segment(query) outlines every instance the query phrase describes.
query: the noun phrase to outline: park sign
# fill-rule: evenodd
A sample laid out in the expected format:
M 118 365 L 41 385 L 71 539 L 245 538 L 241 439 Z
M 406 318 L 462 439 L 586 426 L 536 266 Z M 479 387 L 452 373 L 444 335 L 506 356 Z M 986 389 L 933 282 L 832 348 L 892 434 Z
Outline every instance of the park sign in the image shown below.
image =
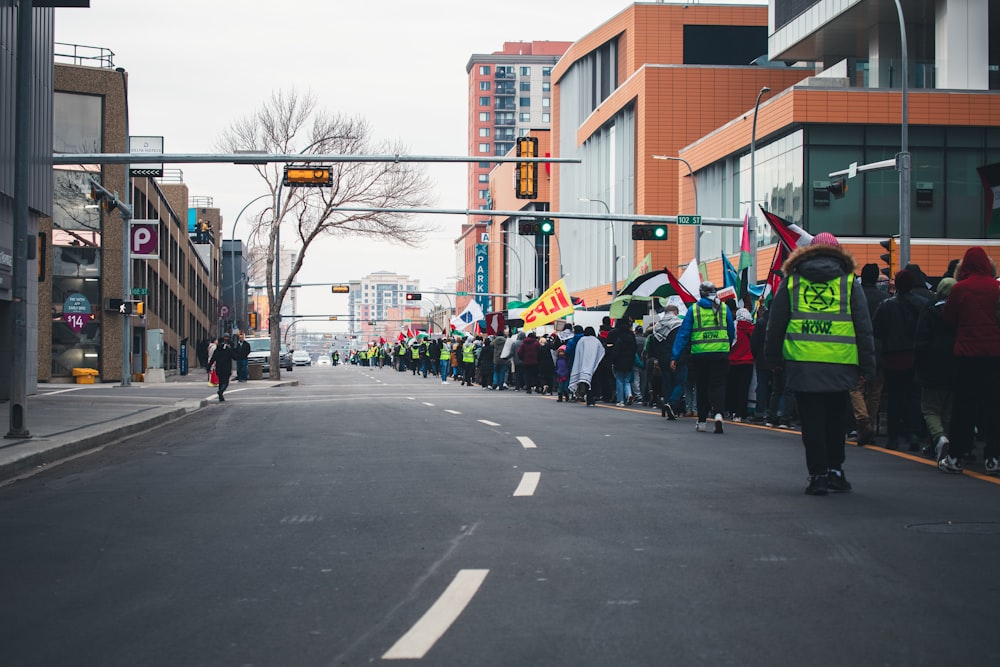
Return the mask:
M 159 251 L 158 235 L 160 224 L 160 220 L 149 219 L 151 220 L 130 220 L 130 230 L 129 251 L 132 259 L 159 259 Z

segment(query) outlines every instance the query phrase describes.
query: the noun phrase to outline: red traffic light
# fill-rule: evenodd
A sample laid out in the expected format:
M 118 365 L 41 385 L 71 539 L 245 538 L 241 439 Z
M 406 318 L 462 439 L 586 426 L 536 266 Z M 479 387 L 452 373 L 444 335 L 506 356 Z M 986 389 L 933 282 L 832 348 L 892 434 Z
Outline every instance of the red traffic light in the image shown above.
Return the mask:
M 420 293 L 406 292 L 405 297 L 406 301 L 418 301 L 422 299 L 422 294 Z

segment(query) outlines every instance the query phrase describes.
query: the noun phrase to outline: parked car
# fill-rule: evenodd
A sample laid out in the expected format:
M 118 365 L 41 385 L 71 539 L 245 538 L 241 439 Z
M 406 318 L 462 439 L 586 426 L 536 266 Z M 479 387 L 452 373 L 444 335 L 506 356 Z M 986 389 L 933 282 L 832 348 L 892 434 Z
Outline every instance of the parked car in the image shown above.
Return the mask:
M 303 350 L 295 350 L 292 355 L 292 361 L 295 366 L 312 366 L 312 360 L 310 354 Z
M 261 364 L 263 372 L 270 372 L 270 338 L 264 337 L 259 338 L 247 338 L 246 340 L 250 345 L 250 352 L 248 358 L 249 364 Z M 292 371 L 294 366 L 291 354 L 285 344 L 281 344 L 279 362 L 281 367 L 288 371 Z

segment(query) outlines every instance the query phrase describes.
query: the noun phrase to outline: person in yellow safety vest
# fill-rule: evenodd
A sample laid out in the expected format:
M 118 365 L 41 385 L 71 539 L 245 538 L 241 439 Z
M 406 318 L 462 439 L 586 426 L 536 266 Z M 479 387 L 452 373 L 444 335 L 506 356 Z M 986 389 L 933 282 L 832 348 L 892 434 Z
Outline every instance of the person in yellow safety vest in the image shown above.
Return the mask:
M 443 384 L 447 384 L 447 379 L 450 368 L 451 351 L 449 342 L 447 338 L 443 337 L 439 341 L 439 353 L 438 360 L 440 377 Z
M 825 495 L 830 491 L 846 492 L 852 489 L 843 472 L 849 391 L 865 378 L 870 378 L 875 371 L 876 359 L 871 320 L 863 290 L 854 283 L 854 258 L 842 248 L 834 235 L 824 231 L 813 238 L 810 245 L 795 250 L 784 264 L 785 278 L 772 301 L 765 341 L 765 357 L 778 368 L 784 367 L 787 388 L 794 392 L 798 404 L 809 479 L 805 492 L 810 495 Z
M 470 336 L 467 336 L 462 347 L 462 361 L 463 375 L 462 386 L 472 386 L 474 381 L 475 371 L 475 364 L 476 360 L 475 355 L 476 348 L 474 339 Z
M 714 413 L 714 433 L 723 433 L 722 411 L 725 403 L 726 381 L 728 375 L 729 353 L 735 338 L 735 328 L 732 312 L 716 298 L 717 289 L 713 282 L 705 281 L 699 287 L 699 300 L 689 308 L 677 334 L 671 354 L 671 371 L 676 372 L 677 361 L 690 343 L 691 362 L 695 376 L 697 415 L 696 432 L 707 432 L 707 417 Z
M 420 360 L 419 347 L 417 342 L 413 341 L 410 346 L 410 364 L 411 374 L 414 375 L 418 372 Z

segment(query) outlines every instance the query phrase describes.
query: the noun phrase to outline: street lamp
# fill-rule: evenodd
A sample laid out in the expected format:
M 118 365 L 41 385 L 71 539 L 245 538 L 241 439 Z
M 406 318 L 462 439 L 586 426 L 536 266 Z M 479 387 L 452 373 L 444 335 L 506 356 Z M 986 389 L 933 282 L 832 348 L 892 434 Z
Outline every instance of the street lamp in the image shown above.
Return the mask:
M 580 197 L 578 201 L 585 202 L 592 202 L 599 203 L 603 205 L 608 215 L 611 228 L 612 244 L 611 242 L 612 264 L 612 299 L 616 298 L 618 293 L 617 272 L 617 260 L 618 262 L 616 239 L 616 232 L 609 205 L 605 201 L 598 199 L 584 197 Z
M 237 215 L 232 225 L 230 249 L 230 255 L 231 297 L 231 302 L 235 315 L 236 290 L 235 277 L 236 273 L 235 268 L 235 254 L 234 250 L 235 236 L 235 232 L 237 224 L 241 216 L 251 204 L 265 197 L 269 197 L 271 193 L 265 193 L 249 201 L 240 211 Z M 244 275 L 241 271 L 241 287 L 242 285 L 242 276 Z
M 901 37 L 902 78 L 901 93 L 901 150 L 897 158 L 897 168 L 900 172 L 899 181 L 900 232 L 899 247 L 900 266 L 904 267 L 908 265 L 910 258 L 911 224 L 911 204 L 910 200 L 911 180 L 911 158 L 908 147 L 908 61 L 907 38 L 903 13 L 900 0 L 895 0 Z
M 697 182 L 690 164 L 687 160 L 679 157 L 662 155 L 652 155 L 653 159 L 682 162 L 688 169 L 693 188 L 694 198 L 694 215 L 698 216 L 698 199 Z M 702 232 L 700 223 L 695 235 L 695 245 L 694 249 L 696 266 L 700 266 L 700 243 Z
M 769 87 L 765 86 L 760 89 L 756 100 L 753 118 L 751 140 L 750 194 L 751 206 L 751 212 L 748 223 L 748 233 L 750 249 L 750 263 L 748 275 L 755 285 L 757 276 L 756 269 L 757 242 L 756 225 L 757 220 L 756 213 L 755 168 L 755 149 L 757 118 L 761 99 L 764 94 L 772 91 Z

